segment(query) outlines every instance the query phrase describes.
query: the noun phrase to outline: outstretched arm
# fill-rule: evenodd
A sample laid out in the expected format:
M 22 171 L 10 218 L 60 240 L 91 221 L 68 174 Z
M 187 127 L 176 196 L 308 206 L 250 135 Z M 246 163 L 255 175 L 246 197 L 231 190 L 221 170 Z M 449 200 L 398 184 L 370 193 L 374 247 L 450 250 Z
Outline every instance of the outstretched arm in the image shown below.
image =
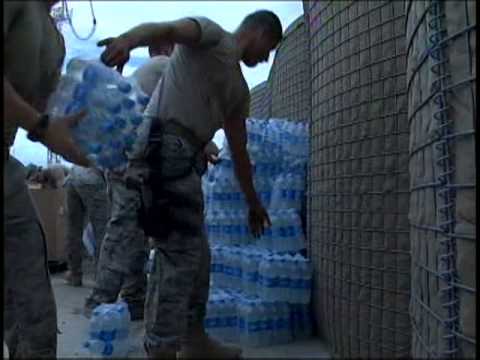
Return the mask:
M 264 233 L 264 227 L 271 226 L 271 222 L 267 213 L 258 197 L 253 184 L 251 163 L 249 157 L 246 147 L 247 139 L 246 127 L 244 118 L 233 118 L 225 121 L 224 126 L 225 133 L 231 150 L 236 175 L 249 207 L 249 222 L 253 235 L 256 237 Z
M 145 23 L 137 26 L 117 37 L 104 39 L 97 43 L 98 46 L 107 46 L 100 59 L 108 66 L 115 67 L 121 72 L 125 63 L 129 61 L 129 53 L 134 49 L 140 47 L 147 47 L 155 44 L 168 43 L 175 43 L 190 46 L 194 46 L 200 43 L 202 33 L 200 25 L 194 19 L 188 18 L 173 21 L 156 23 Z

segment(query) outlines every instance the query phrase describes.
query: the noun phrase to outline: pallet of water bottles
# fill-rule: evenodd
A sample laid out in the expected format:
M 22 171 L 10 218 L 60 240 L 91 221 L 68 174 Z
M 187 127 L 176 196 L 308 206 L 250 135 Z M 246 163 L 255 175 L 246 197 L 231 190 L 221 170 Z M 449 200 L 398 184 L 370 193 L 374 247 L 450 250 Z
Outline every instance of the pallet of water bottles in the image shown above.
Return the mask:
M 273 252 L 253 246 L 220 246 L 212 246 L 211 253 L 211 284 L 213 288 L 220 288 L 240 292 L 252 297 L 259 297 L 266 301 L 281 301 L 300 304 L 308 304 L 310 300 L 312 276 L 312 270 L 310 261 L 299 253 L 294 254 Z
M 286 343 L 311 336 L 312 332 L 311 314 L 309 304 L 294 304 L 278 301 L 267 301 L 259 297 L 247 295 L 241 292 L 228 289 L 212 289 L 207 307 L 207 315 L 205 319 L 205 328 L 210 335 L 224 341 L 238 344 L 242 346 L 253 347 L 260 347 Z

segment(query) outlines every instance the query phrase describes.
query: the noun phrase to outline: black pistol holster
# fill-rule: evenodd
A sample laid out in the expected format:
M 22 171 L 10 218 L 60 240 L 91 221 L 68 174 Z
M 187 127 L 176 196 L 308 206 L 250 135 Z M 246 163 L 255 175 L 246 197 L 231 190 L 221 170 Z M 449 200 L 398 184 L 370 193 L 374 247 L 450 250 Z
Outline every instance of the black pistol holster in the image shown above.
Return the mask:
M 142 200 L 142 204 L 139 216 L 139 223 L 143 228 L 146 236 L 161 238 L 167 235 L 169 223 L 169 208 L 172 200 L 165 189 L 165 183 L 180 179 L 189 175 L 198 168 L 204 169 L 202 166 L 197 166 L 199 155 L 203 154 L 204 145 L 194 136 L 190 130 L 184 127 L 173 120 L 165 121 L 162 126 L 152 126 L 148 144 L 145 153 L 145 159 L 148 169 L 148 174 L 139 185 Z M 184 141 L 195 150 L 190 154 L 185 155 L 182 151 L 175 152 L 175 148 L 171 149 L 171 144 L 165 144 L 165 136 L 169 135 L 180 138 L 180 142 Z M 183 146 L 179 144 L 179 150 Z

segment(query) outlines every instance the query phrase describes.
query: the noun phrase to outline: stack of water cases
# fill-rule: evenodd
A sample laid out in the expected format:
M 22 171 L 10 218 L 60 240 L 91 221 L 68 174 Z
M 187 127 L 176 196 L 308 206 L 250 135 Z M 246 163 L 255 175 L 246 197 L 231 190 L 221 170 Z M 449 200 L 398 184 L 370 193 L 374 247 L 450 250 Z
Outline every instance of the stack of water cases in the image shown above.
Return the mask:
M 229 148 L 226 141 L 222 149 L 220 163 L 209 169 L 203 180 L 206 209 L 206 227 L 212 252 L 211 275 L 211 291 L 205 323 L 208 333 L 225 341 L 236 342 L 244 346 L 265 346 L 284 343 L 311 335 L 311 326 L 309 309 L 311 286 L 311 262 L 304 257 L 305 243 L 304 232 L 300 215 L 305 198 L 305 180 L 308 151 L 308 127 L 306 123 L 275 119 L 264 120 L 248 119 L 247 123 L 248 149 L 253 167 L 255 189 L 263 204 L 268 210 L 272 225 L 259 239 L 251 237 L 248 226 L 248 206 L 235 176 Z

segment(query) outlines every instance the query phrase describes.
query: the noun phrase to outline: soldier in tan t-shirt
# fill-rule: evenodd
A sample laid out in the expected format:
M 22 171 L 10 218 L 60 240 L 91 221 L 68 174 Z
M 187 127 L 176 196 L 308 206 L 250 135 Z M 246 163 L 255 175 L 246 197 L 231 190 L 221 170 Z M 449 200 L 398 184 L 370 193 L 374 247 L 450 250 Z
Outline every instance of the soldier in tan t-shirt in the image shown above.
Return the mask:
M 270 223 L 268 215 L 260 201 L 253 186 L 251 166 L 246 147 L 246 134 L 245 121 L 249 113 L 249 90 L 241 70 L 240 61 L 251 67 L 268 60 L 269 54 L 282 39 L 282 26 L 277 16 L 270 11 L 258 11 L 247 16 L 234 33 L 229 33 L 211 20 L 201 17 L 183 19 L 171 22 L 142 24 L 119 36 L 98 42 L 107 47 L 101 58 L 108 65 L 122 68 L 128 60 L 130 51 L 138 47 L 173 41 L 176 45 L 162 82 L 158 84 L 150 103 L 145 113 L 153 118 L 146 158 L 151 174 L 149 181 L 153 197 L 153 204 L 145 226 L 146 233 L 154 238 L 156 251 L 147 291 L 145 318 L 146 323 L 145 346 L 149 358 L 175 358 L 177 350 L 181 358 L 237 358 L 242 353 L 240 349 L 222 344 L 207 336 L 203 326 L 209 289 L 210 251 L 204 228 L 201 176 L 193 165 L 199 154 L 218 129 L 223 128 L 231 149 L 237 177 L 248 203 L 250 228 L 254 236 L 259 236 Z
M 72 162 L 87 166 L 89 162 L 77 149 L 72 140 L 69 127 L 81 119 L 82 114 L 49 122 L 47 118 L 39 114 L 44 111 L 47 97 L 54 89 L 58 80 L 65 53 L 63 37 L 58 31 L 49 13 L 55 1 L 7 1 L 3 3 L 4 35 L 4 113 L 3 117 L 5 146 L 3 150 L 4 166 L 4 302 L 4 337 L 11 358 L 55 358 L 57 345 L 57 323 L 55 303 L 48 272 L 45 241 L 37 213 L 34 207 L 25 182 L 25 173 L 23 165 L 9 154 L 9 148 L 13 143 L 17 129 L 21 127 L 28 131 L 31 139 L 36 139 L 55 152 L 59 153 Z

